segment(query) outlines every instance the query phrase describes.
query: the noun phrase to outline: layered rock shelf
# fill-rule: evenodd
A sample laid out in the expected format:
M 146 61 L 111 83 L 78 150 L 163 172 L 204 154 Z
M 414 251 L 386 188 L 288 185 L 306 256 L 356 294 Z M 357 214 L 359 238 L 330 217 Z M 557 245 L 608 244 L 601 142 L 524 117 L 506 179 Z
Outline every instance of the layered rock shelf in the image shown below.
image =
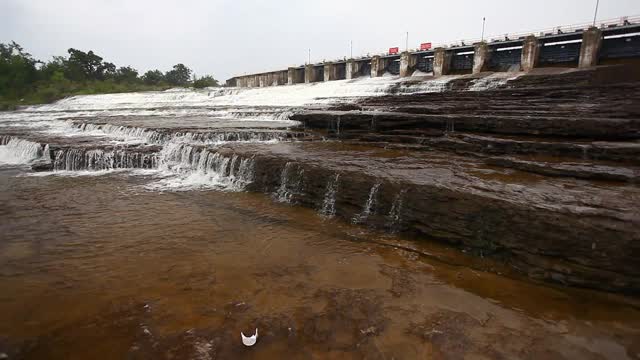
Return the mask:
M 560 177 L 541 176 L 536 172 L 516 170 L 504 164 L 495 167 L 480 159 L 435 150 L 427 152 L 384 149 L 377 147 L 326 142 L 281 144 L 276 146 L 249 146 L 220 149 L 218 153 L 255 159 L 254 179 L 247 189 L 269 194 L 278 200 L 313 208 L 326 215 L 334 215 L 352 222 L 389 231 L 410 234 L 417 238 L 433 240 L 472 250 L 475 254 L 502 259 L 530 277 L 564 284 L 617 291 L 636 292 L 640 284 L 636 275 L 640 219 L 636 203 L 640 194 L 638 187 L 622 182 L 586 181 L 564 175 Z
M 367 99 L 354 106 L 337 106 L 327 111 L 302 111 L 293 116 L 308 131 L 315 131 L 345 144 L 366 144 L 400 154 L 397 158 L 354 169 L 355 159 L 344 160 L 344 168 L 353 173 L 340 175 L 344 197 L 338 196 L 337 214 L 349 220 L 360 210 L 372 186 L 379 183 L 376 215 L 367 220 L 370 225 L 385 226 L 394 211 L 394 199 L 402 197 L 402 229 L 418 236 L 474 249 L 478 253 L 495 255 L 532 277 L 571 285 L 635 293 L 639 290 L 637 258 L 640 238 L 639 176 L 640 142 L 640 82 L 602 74 L 618 73 L 620 69 L 573 72 L 560 75 L 525 75 L 494 90 L 466 91 L 464 82 L 450 84 L 449 91 L 414 95 L 388 95 Z M 326 151 L 326 158 L 317 160 L 318 166 L 303 171 L 312 179 L 320 178 L 316 167 L 329 168 L 336 158 L 335 151 Z M 309 186 L 316 192 L 309 206 L 319 206 L 323 184 Z M 334 175 L 327 174 L 323 180 L 328 183 Z M 351 153 L 368 153 L 360 149 Z
M 154 117 L 68 117 L 65 124 L 73 136 L 48 135 L 17 126 L 2 131 L 0 146 L 11 141 L 35 161 L 32 168 L 41 171 L 141 168 L 210 174 L 233 189 L 265 193 L 276 201 L 317 209 L 320 215 L 409 236 L 418 241 L 436 241 L 507 263 L 521 273 L 535 279 L 568 285 L 632 294 L 640 293 L 640 205 L 640 81 L 634 78 L 621 80 L 612 69 L 524 75 L 491 90 L 469 91 L 477 77 L 453 80 L 440 92 L 408 95 L 397 89 L 385 95 L 320 106 L 284 109 L 299 126 L 277 125 L 279 120 L 252 125 L 251 120 L 221 121 L 212 127 L 209 119 L 197 117 L 187 124 Z M 114 137 L 135 141 L 115 144 Z

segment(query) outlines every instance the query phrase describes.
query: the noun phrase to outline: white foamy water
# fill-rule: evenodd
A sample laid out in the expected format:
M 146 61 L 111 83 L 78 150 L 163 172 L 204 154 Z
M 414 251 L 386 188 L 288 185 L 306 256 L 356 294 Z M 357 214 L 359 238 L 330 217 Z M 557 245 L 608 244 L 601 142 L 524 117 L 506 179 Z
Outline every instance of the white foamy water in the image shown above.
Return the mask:
M 208 186 L 237 190 L 246 186 L 250 178 L 247 174 L 248 160 L 222 157 L 215 152 L 216 145 L 232 142 L 267 142 L 290 141 L 294 135 L 287 129 L 299 124 L 289 118 L 295 111 L 308 107 L 324 107 L 333 103 L 354 101 L 358 99 L 389 94 L 410 94 L 447 91 L 451 81 L 462 77 L 451 76 L 402 79 L 389 73 L 382 77 L 258 88 L 172 89 L 168 91 L 75 96 L 47 105 L 33 106 L 17 111 L 0 113 L 0 133 L 30 134 L 29 139 L 43 139 L 40 143 L 20 139 L 19 135 L 5 137 L 0 146 L 0 164 L 30 164 L 36 161 L 48 163 L 58 173 L 91 171 L 101 173 L 125 169 L 151 169 L 163 174 L 164 178 L 154 186 L 158 188 L 178 189 Z M 496 74 L 473 81 L 472 90 L 492 89 L 514 78 L 515 74 Z M 281 186 L 281 200 L 287 202 L 297 190 L 299 176 L 286 173 Z M 55 151 L 49 152 L 48 142 L 53 141 Z M 187 156 L 178 152 L 189 152 Z
M 282 86 L 255 88 L 222 88 L 198 90 L 173 89 L 161 92 L 147 92 L 95 95 L 77 96 L 65 99 L 50 105 L 33 107 L 28 110 L 39 112 L 45 111 L 122 110 L 148 110 L 147 115 L 159 115 L 158 111 L 173 114 L 179 110 L 167 108 L 181 108 L 184 113 L 192 113 L 197 110 L 188 108 L 213 107 L 234 107 L 261 106 L 292 107 L 325 104 L 340 100 L 383 95 L 389 93 L 391 89 L 406 81 L 396 76 L 374 78 L 364 78 Z M 445 76 L 437 79 L 426 80 L 418 84 L 404 84 L 407 93 L 442 91 L 442 85 L 460 76 Z M 208 109 L 213 116 L 215 111 L 225 111 Z
M 481 91 L 495 89 L 506 84 L 509 81 L 514 80 L 523 75 L 525 73 L 519 72 L 498 72 L 482 78 L 473 81 L 470 87 L 469 86 L 469 91 Z
M 27 164 L 42 157 L 43 153 L 43 149 L 40 144 L 21 139 L 13 138 L 9 138 L 7 142 L 0 146 L 0 165 L 12 165 Z
M 166 177 L 149 185 L 145 188 L 152 190 L 176 190 L 180 191 L 209 188 L 232 191 L 241 191 L 253 181 L 255 162 L 253 158 L 244 158 L 236 155 L 226 156 L 208 149 L 195 147 L 186 144 L 170 143 L 165 146 L 159 155 L 159 172 Z

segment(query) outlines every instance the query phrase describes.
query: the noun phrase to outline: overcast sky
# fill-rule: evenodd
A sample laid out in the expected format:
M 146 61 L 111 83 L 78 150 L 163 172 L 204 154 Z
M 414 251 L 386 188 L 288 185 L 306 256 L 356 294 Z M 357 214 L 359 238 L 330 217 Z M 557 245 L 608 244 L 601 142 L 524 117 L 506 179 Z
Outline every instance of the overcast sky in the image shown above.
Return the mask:
M 307 58 L 307 48 L 311 48 L 312 61 L 348 56 L 352 39 L 355 55 L 380 52 L 392 46 L 405 47 L 405 33 L 409 31 L 409 47 L 417 47 L 422 42 L 440 43 L 480 37 L 483 16 L 487 18 L 486 35 L 493 35 L 549 28 L 559 25 L 588 22 L 592 21 L 596 0 L 463 0 L 447 1 L 407 0 L 403 1 L 381 0 L 186 0 L 174 1 L 152 0 L 0 0 L 0 42 L 17 41 L 38 59 L 48 60 L 54 55 L 67 55 L 66 50 L 71 47 L 86 51 L 91 50 L 119 66 L 130 65 L 141 71 L 157 68 L 165 71 L 178 62 L 184 63 L 199 75 L 210 74 L 221 80 L 240 74 L 280 69 L 304 63 Z M 601 0 L 598 19 L 640 15 L 640 0 Z

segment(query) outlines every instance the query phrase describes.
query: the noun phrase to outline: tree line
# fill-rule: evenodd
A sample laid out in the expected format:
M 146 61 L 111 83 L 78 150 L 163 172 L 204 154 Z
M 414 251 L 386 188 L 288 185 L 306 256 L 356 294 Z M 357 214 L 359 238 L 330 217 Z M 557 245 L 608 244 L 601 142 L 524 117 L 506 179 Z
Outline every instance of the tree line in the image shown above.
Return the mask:
M 150 70 L 141 75 L 137 70 L 129 66 L 118 67 L 92 51 L 86 52 L 72 48 L 68 49 L 68 56 L 55 56 L 51 61 L 43 62 L 35 59 L 18 44 L 13 42 L 8 44 L 0 43 L 0 109 L 9 109 L 21 104 L 48 103 L 70 95 L 107 93 L 137 91 L 162 90 L 172 87 L 189 87 L 201 88 L 219 85 L 218 81 L 211 76 L 196 77 L 191 70 L 183 64 L 176 64 L 170 71 Z

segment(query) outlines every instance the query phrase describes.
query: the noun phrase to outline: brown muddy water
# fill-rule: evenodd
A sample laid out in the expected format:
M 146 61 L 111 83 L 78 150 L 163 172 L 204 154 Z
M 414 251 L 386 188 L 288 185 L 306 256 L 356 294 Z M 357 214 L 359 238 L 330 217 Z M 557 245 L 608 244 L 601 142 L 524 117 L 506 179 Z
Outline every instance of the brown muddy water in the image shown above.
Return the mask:
M 268 195 L 237 192 L 209 191 L 158 192 L 144 189 L 150 176 L 118 172 L 97 176 L 23 176 L 19 170 L 0 169 L 0 351 L 11 359 L 493 359 L 640 359 L 640 309 L 636 301 L 602 293 L 540 285 L 501 272 L 496 264 L 424 241 L 416 242 L 319 216 L 316 211 L 274 202 Z M 242 346 L 240 332 L 250 333 L 259 328 L 258 344 L 250 348 Z

